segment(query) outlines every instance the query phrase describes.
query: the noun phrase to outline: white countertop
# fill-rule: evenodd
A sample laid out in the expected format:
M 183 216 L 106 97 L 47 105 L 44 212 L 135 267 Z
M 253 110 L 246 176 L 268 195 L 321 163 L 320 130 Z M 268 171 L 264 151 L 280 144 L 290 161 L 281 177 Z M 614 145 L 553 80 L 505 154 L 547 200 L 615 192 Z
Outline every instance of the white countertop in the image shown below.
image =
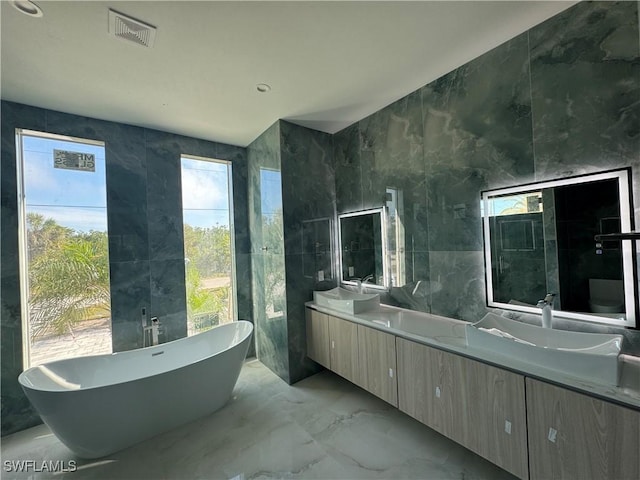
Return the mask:
M 640 410 L 640 389 L 624 385 L 639 385 L 639 381 L 629 381 L 629 376 L 640 376 L 640 360 L 636 363 L 622 363 L 621 386 L 605 385 L 570 376 L 565 372 L 554 370 L 509 356 L 468 346 L 465 329 L 468 322 L 381 304 L 379 310 L 353 314 L 346 313 L 316 304 L 308 301 L 305 306 L 321 312 L 423 344 L 444 350 L 534 378 L 556 384 L 626 406 Z

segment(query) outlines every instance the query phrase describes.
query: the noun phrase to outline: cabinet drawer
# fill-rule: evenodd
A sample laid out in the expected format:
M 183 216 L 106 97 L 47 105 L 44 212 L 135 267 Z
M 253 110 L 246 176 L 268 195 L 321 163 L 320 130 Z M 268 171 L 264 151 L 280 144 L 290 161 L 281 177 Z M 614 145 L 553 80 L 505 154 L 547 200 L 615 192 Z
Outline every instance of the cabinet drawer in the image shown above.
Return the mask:
M 640 476 L 640 411 L 620 406 L 533 379 L 526 378 L 526 389 L 531 479 L 574 479 L 581 480 L 594 479 L 637 480 Z
M 397 407 L 397 379 L 396 356 L 396 345 L 395 336 L 360 325 L 358 325 L 358 340 L 360 384 L 366 390 L 393 405 Z

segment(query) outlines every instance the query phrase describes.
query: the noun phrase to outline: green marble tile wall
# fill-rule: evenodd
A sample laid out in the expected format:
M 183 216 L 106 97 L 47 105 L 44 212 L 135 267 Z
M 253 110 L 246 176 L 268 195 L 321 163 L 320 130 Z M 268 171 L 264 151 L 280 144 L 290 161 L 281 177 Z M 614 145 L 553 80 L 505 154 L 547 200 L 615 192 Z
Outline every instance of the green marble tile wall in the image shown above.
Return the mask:
M 582 2 L 466 64 L 334 135 L 337 213 L 383 206 L 387 187 L 404 191 L 404 208 L 406 277 L 396 283 L 384 302 L 470 321 L 479 320 L 486 312 L 480 196 L 482 190 L 629 166 L 633 168 L 636 226 L 640 217 L 640 36 L 638 30 L 638 2 Z M 586 326 L 567 324 L 567 328 L 582 329 Z
M 278 121 L 247 147 L 249 182 L 248 191 L 252 287 L 256 353 L 261 362 L 286 381 L 289 380 L 288 341 L 286 299 L 281 160 L 280 133 L 280 124 Z
M 184 278 L 184 252 L 183 248 L 180 155 L 187 154 L 232 161 L 234 194 L 236 265 L 238 281 L 238 318 L 252 319 L 246 189 L 246 150 L 242 148 L 142 128 L 93 119 L 2 101 L 2 235 L 0 275 L 1 279 L 1 329 L 2 435 L 39 423 L 18 385 L 17 377 L 22 370 L 22 323 L 21 319 L 18 262 L 18 230 L 15 140 L 15 128 L 23 128 L 102 141 L 106 141 L 107 184 L 112 320 L 112 343 L 114 352 L 141 347 L 140 308 L 146 307 L 150 315 L 159 316 L 165 332 L 161 340 L 169 341 L 186 336 L 186 304 Z
M 294 383 L 318 371 L 318 365 L 306 357 L 306 328 L 304 303 L 312 299 L 313 290 L 335 287 L 336 281 L 330 265 L 332 261 L 331 247 L 325 243 L 331 235 L 329 219 L 333 220 L 335 213 L 334 172 L 331 135 L 301 127 L 282 120 L 280 126 L 284 220 L 284 236 L 286 279 L 286 294 L 289 372 L 289 382 Z M 305 249 L 305 228 L 308 224 L 314 226 L 314 235 L 309 240 L 314 244 L 313 253 Z M 305 267 L 305 258 L 316 260 L 311 269 Z M 317 272 L 323 268 L 322 278 Z
M 330 226 L 335 214 L 335 200 L 331 136 L 283 121 L 278 121 L 248 147 L 249 171 L 249 191 L 254 313 L 256 325 L 256 348 L 258 358 L 273 371 L 290 384 L 318 371 L 318 365 L 306 358 L 306 333 L 304 303 L 312 298 L 314 288 L 328 288 L 335 285 L 329 243 L 331 235 Z M 317 239 L 321 239 L 324 246 L 316 252 Z M 310 242 L 314 243 L 313 253 L 304 246 Z M 322 279 L 318 278 L 317 269 L 323 269 Z

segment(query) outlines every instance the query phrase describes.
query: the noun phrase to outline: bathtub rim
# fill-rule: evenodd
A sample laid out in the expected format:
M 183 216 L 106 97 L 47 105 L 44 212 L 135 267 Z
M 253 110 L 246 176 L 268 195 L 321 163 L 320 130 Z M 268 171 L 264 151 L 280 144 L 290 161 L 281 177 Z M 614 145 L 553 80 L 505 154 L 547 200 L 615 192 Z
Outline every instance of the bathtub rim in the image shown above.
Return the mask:
M 68 394 L 103 388 L 130 383 L 177 371 L 206 361 L 216 356 L 221 355 L 237 347 L 250 339 L 254 331 L 254 327 L 253 323 L 246 320 L 238 320 L 225 324 L 216 326 L 206 331 L 190 337 L 183 337 L 172 341 L 157 345 L 120 352 L 113 352 L 109 354 L 105 354 L 91 355 L 61 359 L 45 363 L 31 367 L 25 370 L 18 375 L 18 382 L 23 389 L 29 389 L 34 391 L 45 392 L 55 394 Z M 246 323 L 250 326 L 246 335 L 237 342 L 224 349 L 190 363 L 171 368 L 149 375 L 140 376 L 122 381 L 98 385 L 83 387 L 76 389 L 50 389 L 24 383 L 24 380 L 29 372 L 40 367 L 59 363 L 79 360 L 89 358 L 108 358 L 116 355 L 120 356 L 132 353 L 138 353 L 142 351 L 149 351 L 162 348 L 170 344 L 187 341 L 197 336 L 202 335 L 209 334 L 217 329 Z

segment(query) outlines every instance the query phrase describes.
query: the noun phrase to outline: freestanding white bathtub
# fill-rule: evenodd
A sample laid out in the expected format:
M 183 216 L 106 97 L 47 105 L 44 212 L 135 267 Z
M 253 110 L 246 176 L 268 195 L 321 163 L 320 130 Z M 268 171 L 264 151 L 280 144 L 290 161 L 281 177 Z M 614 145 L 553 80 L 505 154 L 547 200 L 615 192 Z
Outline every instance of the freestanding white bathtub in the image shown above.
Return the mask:
M 78 456 L 84 458 L 97 458 L 107 455 L 213 412 L 222 407 L 230 398 L 246 354 L 254 325 L 244 320 L 217 327 L 197 335 L 156 346 L 124 352 L 56 361 L 28 369 L 19 375 L 19 381 L 28 398 L 43 420 L 63 443 Z

